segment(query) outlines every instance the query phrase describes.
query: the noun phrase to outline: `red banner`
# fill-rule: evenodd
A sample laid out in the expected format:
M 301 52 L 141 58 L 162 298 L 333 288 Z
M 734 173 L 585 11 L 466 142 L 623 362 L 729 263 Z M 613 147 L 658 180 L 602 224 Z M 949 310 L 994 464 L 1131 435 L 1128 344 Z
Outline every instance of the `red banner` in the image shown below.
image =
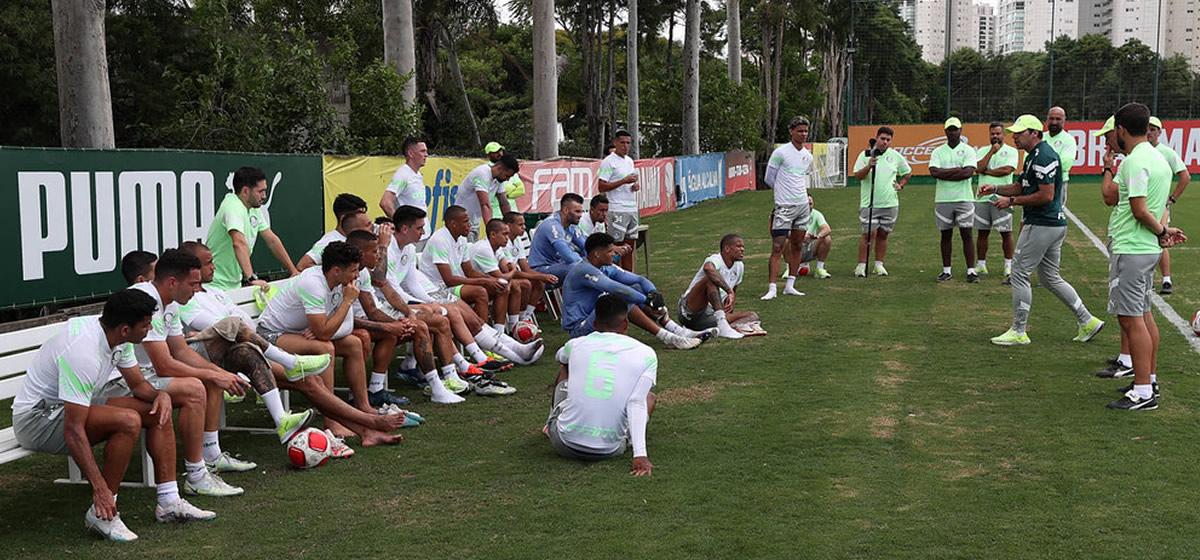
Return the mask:
M 675 191 L 674 187 L 675 167 L 675 158 L 659 158 L 657 159 L 643 159 L 635 161 L 640 186 L 638 192 L 639 214 L 644 217 L 671 211 L 675 209 Z
M 726 195 L 745 190 L 754 190 L 756 186 L 756 177 L 754 159 L 754 153 L 746 151 L 731 151 L 725 153 L 726 177 L 725 191 Z
M 521 161 L 519 175 L 526 188 L 526 194 L 516 200 L 518 211 L 525 212 L 550 213 L 555 210 L 557 201 L 567 192 L 576 193 L 589 200 L 596 191 L 596 177 L 600 164 L 600 160 L 557 160 L 553 161 Z

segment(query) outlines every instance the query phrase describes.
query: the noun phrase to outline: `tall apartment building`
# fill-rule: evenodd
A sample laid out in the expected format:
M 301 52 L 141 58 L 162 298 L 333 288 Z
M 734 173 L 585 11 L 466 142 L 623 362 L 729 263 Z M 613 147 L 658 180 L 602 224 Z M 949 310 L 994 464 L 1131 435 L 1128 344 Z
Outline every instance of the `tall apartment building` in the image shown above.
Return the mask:
M 1024 51 L 1044 51 L 1046 42 L 1054 37 L 1067 36 L 1073 38 L 1078 37 L 1080 14 L 1077 0 L 1001 0 L 997 13 L 997 44 L 998 52 L 1005 54 Z
M 934 63 L 939 63 L 945 58 L 948 33 L 951 51 L 964 47 L 981 50 L 979 12 L 971 0 L 902 0 L 899 6 L 901 16 L 910 25 L 915 40 L 922 50 L 922 59 Z
M 996 50 L 996 21 L 995 10 L 991 5 L 985 4 L 976 4 L 974 7 L 976 12 L 978 35 L 978 50 L 985 55 L 995 54 Z

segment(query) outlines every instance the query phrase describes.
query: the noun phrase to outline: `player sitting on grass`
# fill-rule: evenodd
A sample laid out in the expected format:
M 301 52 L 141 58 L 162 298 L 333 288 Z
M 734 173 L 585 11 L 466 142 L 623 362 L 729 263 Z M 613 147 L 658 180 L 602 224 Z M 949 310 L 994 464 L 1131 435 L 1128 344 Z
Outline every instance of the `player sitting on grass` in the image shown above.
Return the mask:
M 717 335 L 726 338 L 739 339 L 745 336 L 730 325 L 731 322 L 758 321 L 757 313 L 751 312 L 733 312 L 737 288 L 743 279 L 744 269 L 744 240 L 739 234 L 727 234 L 721 240 L 719 253 L 711 255 L 706 259 L 679 300 L 678 307 L 680 321 L 686 328 L 706 331 L 715 328 Z
M 648 459 L 646 445 L 646 428 L 656 402 L 656 395 L 650 391 L 656 383 L 658 362 L 654 349 L 626 335 L 629 303 L 618 294 L 607 294 L 595 300 L 595 332 L 568 341 L 556 355 L 561 368 L 556 383 L 551 412 L 544 430 L 556 452 L 563 457 L 588 461 L 602 460 L 622 456 L 629 445 L 633 446 L 633 475 L 650 475 L 653 467 Z
M 299 391 L 325 416 L 334 418 L 360 435 L 365 445 L 374 445 L 400 439 L 384 433 L 424 420 L 410 413 L 408 418 L 403 414 L 378 415 L 356 409 L 334 394 L 324 381 L 323 377 L 332 377 L 333 371 L 330 354 L 322 354 L 324 367 L 298 367 L 302 361 L 311 360 L 312 356 L 296 356 L 268 342 L 252 330 L 255 352 L 246 357 L 237 352 L 226 352 L 226 362 L 239 357 L 245 373 L 260 367 L 269 368 L 269 372 L 258 373 L 250 376 L 253 380 L 257 375 L 272 375 L 279 389 Z M 202 331 L 228 318 L 236 318 L 247 328 L 255 328 L 255 322 L 222 292 L 206 287 L 198 292 L 180 311 L 184 327 L 188 331 Z M 249 470 L 255 468 L 255 463 L 238 460 L 221 451 L 219 442 L 214 433 L 210 438 L 207 433 L 204 450 L 206 462 L 214 472 Z M 213 275 L 214 266 L 211 252 L 202 243 L 186 242 L 179 247 L 182 252 L 197 257 L 201 263 L 201 281 L 206 283 Z M 354 453 L 342 444 L 334 447 L 340 451 L 339 457 Z M 264 398 L 264 404 L 273 407 L 277 396 Z M 289 371 L 284 367 L 292 367 L 288 356 L 294 357 L 298 365 Z M 323 378 L 308 379 L 317 375 Z
M 55 336 L 39 347 L 12 404 L 14 436 L 24 449 L 72 456 L 93 490 L 93 503 L 85 515 L 85 526 L 114 541 L 132 541 L 138 538 L 122 521 L 115 504 L 121 483 L 132 456 L 140 430 L 146 429 L 146 446 L 154 462 L 158 504 L 154 515 L 159 522 L 214 519 L 215 513 L 196 508 L 180 497 L 175 477 L 176 453 L 170 397 L 165 391 L 156 391 L 141 375 L 132 345 L 141 342 L 150 329 L 157 302 L 142 291 L 127 289 L 110 296 L 100 317 L 71 318 Z M 103 386 L 114 368 L 130 388 L 130 396 L 114 398 L 106 403 L 92 401 L 97 387 Z M 103 469 L 97 464 L 92 445 L 105 442 Z
M 662 328 L 649 314 L 661 319 L 666 319 L 666 311 L 662 295 L 657 292 L 655 286 L 646 278 L 613 266 L 613 257 L 616 251 L 613 238 L 604 232 L 590 235 L 586 243 L 587 259 L 575 264 L 571 269 L 563 285 L 563 310 L 562 327 L 574 338 L 585 336 L 594 330 L 595 306 L 597 299 L 605 293 L 618 293 L 630 302 L 629 317 L 635 325 L 655 336 L 670 348 L 689 349 L 697 347 L 702 341 L 701 336 L 710 336 L 716 332 L 699 333 L 683 327 L 668 319 Z
M 583 198 L 577 194 L 567 192 L 560 200 L 560 210 L 539 224 L 533 235 L 528 263 L 537 272 L 552 275 L 563 282 L 572 265 L 583 260 L 586 237 L 578 227 L 583 211 Z
M 510 212 L 504 216 L 503 220 L 508 227 L 508 239 L 504 252 L 506 261 L 512 266 L 514 276 L 519 279 L 528 280 L 531 284 L 531 289 L 523 303 L 524 307 L 520 314 L 520 320 L 533 321 L 536 306 L 543 300 L 546 285 L 555 285 L 559 284 L 559 278 L 552 275 L 535 271 L 529 264 L 525 250 L 520 240 L 526 231 L 525 219 L 523 215 L 517 212 Z

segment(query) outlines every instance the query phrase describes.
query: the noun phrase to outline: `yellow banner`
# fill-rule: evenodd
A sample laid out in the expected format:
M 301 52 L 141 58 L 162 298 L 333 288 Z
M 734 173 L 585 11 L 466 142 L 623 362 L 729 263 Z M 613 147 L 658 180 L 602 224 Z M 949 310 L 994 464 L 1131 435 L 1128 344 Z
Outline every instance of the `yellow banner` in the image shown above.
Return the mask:
M 368 213 L 373 217 L 383 215 L 379 202 L 396 170 L 405 163 L 405 158 L 380 156 L 356 157 L 323 156 L 323 168 L 326 230 L 332 230 L 337 226 L 332 211 L 332 202 L 340 193 L 352 193 L 364 199 L 368 205 Z M 421 171 L 426 184 L 427 209 L 430 213 L 426 227 L 432 230 L 442 226 L 441 213 L 450 205 L 459 184 L 473 168 L 485 163 L 486 159 L 464 158 L 430 157 Z

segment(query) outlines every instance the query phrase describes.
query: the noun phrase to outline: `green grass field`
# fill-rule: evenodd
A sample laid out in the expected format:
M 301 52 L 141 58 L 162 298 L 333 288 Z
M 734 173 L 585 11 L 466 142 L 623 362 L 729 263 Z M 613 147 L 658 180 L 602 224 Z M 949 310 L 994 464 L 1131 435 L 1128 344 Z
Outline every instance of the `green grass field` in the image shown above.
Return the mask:
M 142 539 L 128 546 L 98 541 L 83 530 L 82 517 L 91 497 L 88 488 L 51 483 L 67 470 L 63 457 L 39 456 L 0 466 L 0 557 L 327 558 L 1038 558 L 1195 557 L 1200 447 L 1196 358 L 1179 332 L 1160 318 L 1162 341 L 1158 371 L 1164 395 L 1158 411 L 1133 413 L 1104 409 L 1122 383 L 1093 377 L 1118 347 L 1118 327 L 1105 312 L 1107 261 L 1073 225 L 1064 249 L 1061 269 L 1092 311 L 1111 323 L 1091 344 L 1072 343 L 1075 327 L 1072 314 L 1047 291 L 1035 289 L 1029 347 L 1001 348 L 987 343 L 1011 321 L 1010 291 L 1001 284 L 999 239 L 988 256 L 994 274 L 968 285 L 956 238 L 954 282 L 935 284 L 940 265 L 930 186 L 903 191 L 900 218 L 888 255 L 889 278 L 852 279 L 857 235 L 857 188 L 814 193 L 835 232 L 827 282 L 804 278 L 797 284 L 808 296 L 761 302 L 770 244 L 766 232 L 771 192 L 746 193 L 646 220 L 652 227 L 652 278 L 673 302 L 724 232 L 747 236 L 747 282 L 740 288 L 739 307 L 759 311 L 770 337 L 711 342 L 692 352 L 668 351 L 639 332 L 660 353 L 659 403 L 648 432 L 653 478 L 630 478 L 630 457 L 596 465 L 558 459 L 541 433 L 556 367 L 551 359 L 509 374 L 518 394 L 496 399 L 474 397 L 457 407 L 432 406 L 413 389 L 401 388 L 430 423 L 406 432 L 402 446 L 358 450 L 357 456 L 307 473 L 288 469 L 283 451 L 271 436 L 225 435 L 222 447 L 261 463 L 257 472 L 225 476 L 247 492 L 239 498 L 192 500 L 220 515 L 209 525 L 161 526 L 153 522 L 153 490 L 123 490 L 119 498 L 124 520 Z M 1200 242 L 1174 250 L 1176 294 L 1167 299 L 1185 319 L 1200 305 Z M 1108 221 L 1097 183 L 1073 183 L 1070 207 L 1101 236 Z M 1200 209 L 1185 198 L 1173 220 L 1187 232 Z M 265 414 L 246 404 L 234 408 L 235 417 L 265 424 Z M 547 345 L 557 349 L 565 338 L 546 317 Z

